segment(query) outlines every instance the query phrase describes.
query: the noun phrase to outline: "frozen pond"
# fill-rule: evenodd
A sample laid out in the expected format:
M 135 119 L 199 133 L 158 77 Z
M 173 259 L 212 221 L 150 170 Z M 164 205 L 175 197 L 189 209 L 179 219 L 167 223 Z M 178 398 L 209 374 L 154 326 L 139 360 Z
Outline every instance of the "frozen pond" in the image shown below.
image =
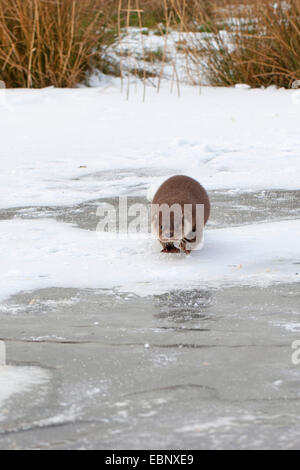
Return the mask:
M 51 449 L 130 449 L 265 448 L 300 449 L 300 366 L 292 362 L 292 343 L 300 338 L 300 297 L 299 282 L 289 283 L 277 282 L 262 286 L 233 284 L 219 287 L 206 287 L 200 281 L 190 289 L 170 287 L 167 292 L 140 296 L 129 290 L 95 288 L 87 289 L 56 287 L 28 291 L 14 295 L 0 304 L 1 339 L 6 344 L 8 366 L 0 369 L 6 380 L 19 386 L 9 399 L 0 396 L 0 449 L 34 448 Z M 218 190 L 210 192 L 213 209 L 207 236 L 211 230 L 260 223 L 298 219 L 300 214 L 300 191 L 273 191 L 239 192 Z M 19 219 L 53 219 L 92 232 L 98 222 L 94 212 L 101 199 L 68 207 L 29 207 L 0 210 L 1 221 Z M 296 279 L 300 266 L 300 255 L 288 260 L 290 272 Z M 146 202 L 143 196 L 132 196 L 133 200 Z

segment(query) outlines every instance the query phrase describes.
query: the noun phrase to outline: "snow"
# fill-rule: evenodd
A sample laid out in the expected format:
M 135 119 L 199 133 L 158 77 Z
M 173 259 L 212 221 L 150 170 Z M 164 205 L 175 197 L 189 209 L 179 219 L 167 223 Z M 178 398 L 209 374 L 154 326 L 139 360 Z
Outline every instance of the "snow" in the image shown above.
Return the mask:
M 203 250 L 193 252 L 190 256 L 182 255 L 167 255 L 160 253 L 159 243 L 148 236 L 132 239 L 112 239 L 109 233 L 98 236 L 97 232 L 81 230 L 70 225 L 46 219 L 32 220 L 16 220 L 0 221 L 0 240 L 2 249 L 0 271 L 1 282 L 0 299 L 2 300 L 22 290 L 31 290 L 39 288 L 56 287 L 100 288 L 117 289 L 142 295 L 168 291 L 176 288 L 183 289 L 209 286 L 220 287 L 233 284 L 256 285 L 267 285 L 273 282 L 299 282 L 294 261 L 299 258 L 300 220 L 295 220 L 257 224 L 221 229 L 207 230 Z
M 235 417 L 221 417 L 209 422 L 196 424 L 185 426 L 181 428 L 177 429 L 177 432 L 186 433 L 201 433 L 205 432 L 205 433 L 214 431 L 216 429 L 220 428 L 226 431 L 234 425 L 239 425 L 241 420 L 240 416 L 238 421 Z M 254 417 L 246 415 L 247 416 L 242 418 L 242 420 L 246 419 L 246 421 L 250 420 L 250 421 L 255 419 Z
M 204 248 L 188 256 L 161 254 L 159 243 L 146 234 L 135 238 L 111 238 L 111 234 L 101 234 L 45 218 L 35 218 L 35 207 L 45 206 L 42 217 L 46 217 L 48 208 L 71 206 L 84 202 L 115 196 L 133 195 L 151 198 L 161 181 L 174 174 L 182 173 L 196 178 L 209 190 L 229 190 L 235 193 L 270 189 L 299 190 L 300 174 L 300 91 L 295 89 L 252 89 L 241 83 L 232 88 L 194 87 L 175 83 L 176 72 L 181 81 L 188 81 L 185 56 L 179 47 L 184 41 L 201 42 L 206 35 L 171 32 L 168 37 L 167 58 L 162 74 L 171 82 L 162 81 L 160 92 L 155 87 L 147 87 L 145 103 L 143 99 L 143 84 L 130 77 L 129 100 L 126 93 L 120 94 L 120 80 L 96 73 L 88 80 L 92 87 L 63 90 L 51 87 L 40 90 L 5 90 L 0 87 L 0 209 L 23 208 L 29 218 L 8 220 L 0 213 L 0 316 L 24 314 L 24 307 L 9 298 L 20 292 L 52 287 L 109 289 L 143 296 L 170 291 L 174 289 L 219 288 L 235 285 L 265 286 L 275 283 L 299 283 L 296 263 L 300 258 L 300 220 L 289 220 L 206 230 Z M 4 344 L 0 343 L 0 422 L 8 413 L 7 400 L 47 385 L 50 375 L 41 368 L 5 365 Z M 158 36 L 151 32 L 147 36 L 132 28 L 126 36 L 107 51 L 111 58 L 117 62 L 120 58 L 120 47 L 134 52 L 123 64 L 124 70 L 146 67 L 148 71 L 159 71 L 162 65 L 159 60 L 152 63 L 143 61 L 144 52 L 162 51 L 165 46 L 165 36 Z M 184 433 L 201 433 L 234 426 L 238 422 L 232 417 L 221 416 L 218 420 L 184 426 L 176 431 Z M 72 406 L 66 414 L 59 414 L 36 423 L 39 427 L 75 420 L 76 412 Z M 300 331 L 300 323 L 281 321 L 273 324 L 295 334 Z M 65 340 L 55 335 L 29 336 L 33 342 Z M 54 308 L 52 300 L 38 304 L 48 313 Z M 159 355 L 155 364 L 158 368 L 167 361 L 167 356 Z M 77 296 L 59 302 L 71 305 L 79 301 Z M 205 81 L 205 63 L 197 80 Z M 253 417 L 246 415 L 241 420 L 250 421 Z M 99 388 L 94 388 L 89 394 L 99 393 Z M 120 410 L 120 416 L 127 417 L 127 412 Z M 147 82 L 158 85 L 157 78 Z M 40 301 L 33 298 L 29 305 Z
M 159 94 L 154 88 L 147 88 L 146 103 L 142 102 L 142 85 L 136 95 L 133 87 L 128 101 L 113 80 L 110 86 L 86 89 L 61 90 L 52 88 L 40 90 L 6 90 L 5 104 L 0 106 L 0 121 L 1 143 L 0 208 L 46 205 L 69 205 L 105 196 L 127 194 L 133 187 L 136 194 L 144 195 L 148 187 L 159 179 L 153 176 L 153 172 L 163 175 L 181 173 L 196 177 L 207 189 L 236 189 L 245 190 L 268 189 L 299 189 L 300 173 L 300 136 L 299 131 L 300 103 L 294 99 L 296 90 L 221 88 L 203 87 L 199 95 L 199 88 L 182 86 L 180 98 L 170 92 L 169 85 L 164 85 Z M 117 170 L 128 170 L 132 173 L 122 178 L 118 177 Z M 145 168 L 145 174 L 142 178 L 136 175 L 135 170 Z

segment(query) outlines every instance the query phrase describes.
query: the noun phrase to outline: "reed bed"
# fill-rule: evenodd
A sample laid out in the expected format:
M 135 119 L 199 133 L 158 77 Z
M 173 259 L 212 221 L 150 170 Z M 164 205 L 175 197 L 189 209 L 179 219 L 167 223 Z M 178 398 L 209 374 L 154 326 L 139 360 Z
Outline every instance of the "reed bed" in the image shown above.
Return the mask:
M 254 87 L 273 85 L 289 87 L 300 78 L 300 0 L 289 0 L 274 2 L 269 0 L 62 0 L 0 0 L 0 79 L 9 87 L 21 87 L 36 88 L 49 86 L 64 87 L 73 87 L 84 81 L 93 68 L 120 76 L 123 82 L 126 75 L 124 64 L 131 51 L 120 51 L 120 61 L 112 66 L 106 53 L 110 45 L 121 40 L 131 27 L 139 28 L 143 34 L 147 34 L 145 28 L 163 36 L 165 40 L 160 59 L 162 65 L 157 74 L 161 79 L 166 55 L 167 45 L 170 32 L 175 30 L 183 34 L 179 50 L 186 55 L 187 73 L 192 83 L 199 83 L 204 72 L 208 83 L 218 86 L 231 86 L 237 83 L 246 83 Z M 158 53 L 154 51 L 153 57 L 146 51 L 144 60 L 158 60 Z M 134 70 L 139 78 L 147 79 L 146 71 Z M 174 72 L 176 77 L 176 57 L 172 57 Z

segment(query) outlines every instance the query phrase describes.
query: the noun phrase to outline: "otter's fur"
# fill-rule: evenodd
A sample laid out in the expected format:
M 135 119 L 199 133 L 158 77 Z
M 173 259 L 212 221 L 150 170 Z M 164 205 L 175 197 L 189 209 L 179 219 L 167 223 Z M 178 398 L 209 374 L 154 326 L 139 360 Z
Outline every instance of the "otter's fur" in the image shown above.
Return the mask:
M 203 237 L 203 229 L 209 218 L 210 212 L 210 203 L 208 195 L 203 186 L 191 177 L 180 175 L 176 175 L 166 180 L 159 188 L 154 196 L 152 203 L 151 220 L 152 231 L 159 240 L 163 247 L 162 251 L 171 253 L 183 251 L 188 253 L 197 246 Z M 168 233 L 166 236 L 166 231 L 162 221 L 162 215 L 156 208 L 163 205 L 170 207 L 179 207 L 183 215 L 180 220 L 176 220 L 175 216 L 171 211 L 169 219 Z M 196 209 L 197 205 L 205 210 L 200 223 L 196 216 Z M 187 204 L 192 210 L 189 217 L 184 209 Z M 179 232 L 183 235 L 180 237 L 176 236 Z M 174 246 L 178 243 L 178 247 Z

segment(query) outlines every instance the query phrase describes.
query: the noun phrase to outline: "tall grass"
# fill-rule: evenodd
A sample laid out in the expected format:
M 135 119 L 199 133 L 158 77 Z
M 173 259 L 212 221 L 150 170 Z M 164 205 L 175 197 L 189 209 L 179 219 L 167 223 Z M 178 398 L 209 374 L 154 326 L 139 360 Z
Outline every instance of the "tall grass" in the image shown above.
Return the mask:
M 110 0 L 0 0 L 0 77 L 8 87 L 45 87 L 51 85 L 59 87 L 71 87 L 83 80 L 86 72 L 91 65 L 93 58 L 97 55 L 110 15 L 110 9 L 114 3 Z
M 211 84 L 226 86 L 238 83 L 246 83 L 254 87 L 274 85 L 286 87 L 290 87 L 293 81 L 300 78 L 300 0 L 290 0 L 274 2 L 270 0 L 246 0 L 242 1 L 226 0 L 222 6 L 215 8 L 213 20 L 205 15 L 201 9 L 197 10 L 198 17 L 210 22 L 211 33 L 200 40 L 194 39 L 190 45 L 190 53 L 194 59 L 206 67 L 206 71 Z

